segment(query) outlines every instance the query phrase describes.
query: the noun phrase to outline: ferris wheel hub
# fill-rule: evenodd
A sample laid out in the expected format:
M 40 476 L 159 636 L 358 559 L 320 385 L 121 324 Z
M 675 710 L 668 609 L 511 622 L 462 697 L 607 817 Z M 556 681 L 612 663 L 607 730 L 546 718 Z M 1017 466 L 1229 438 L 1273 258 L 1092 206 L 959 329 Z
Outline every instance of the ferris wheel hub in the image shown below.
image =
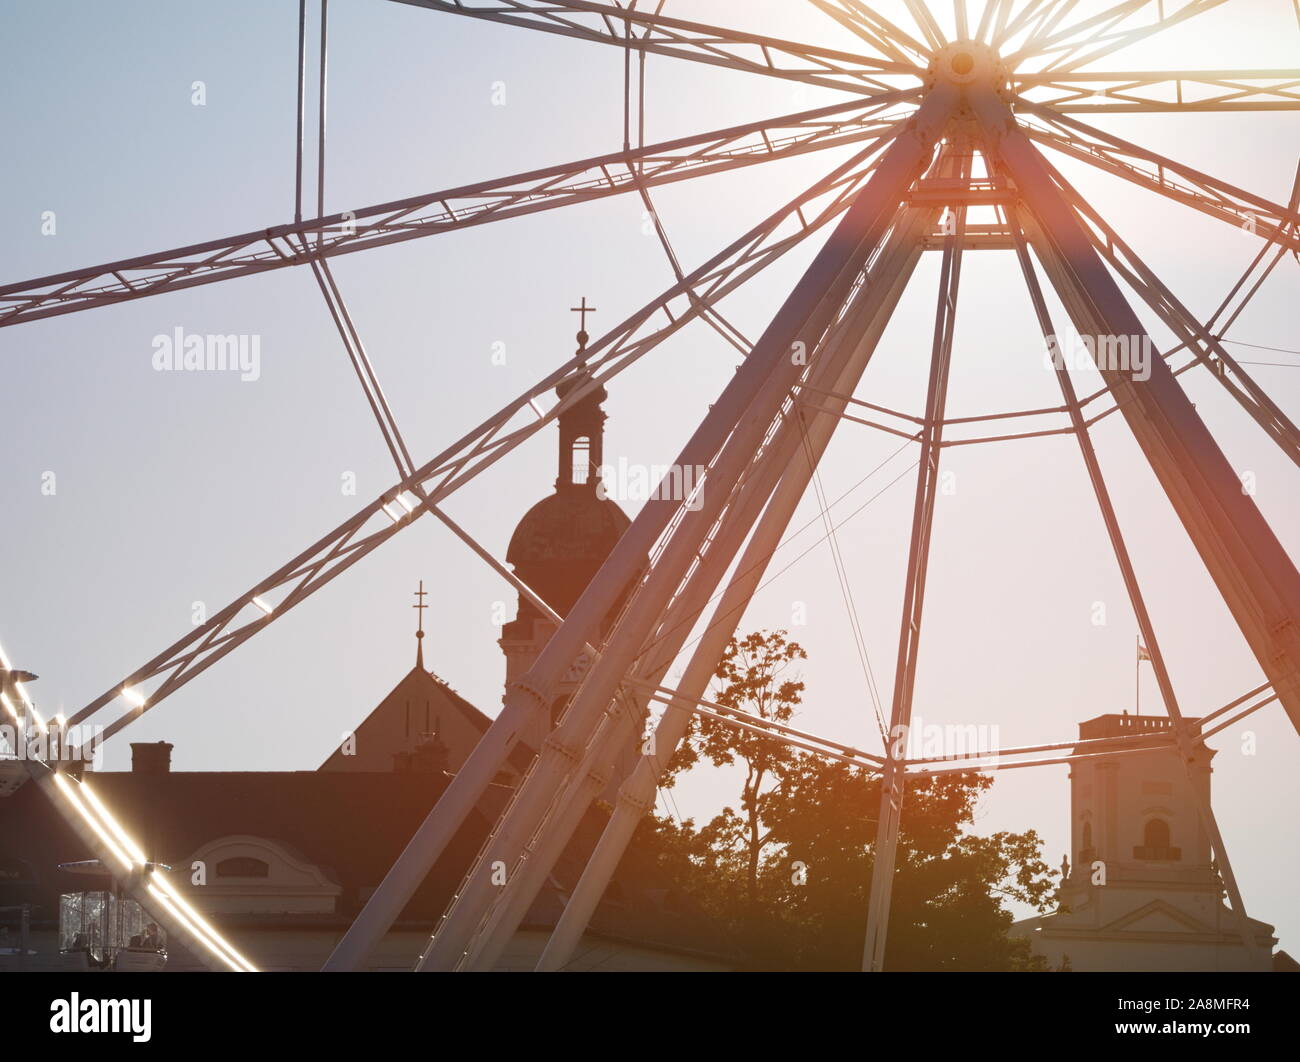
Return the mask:
M 953 84 L 964 88 L 975 85 L 989 85 L 999 89 L 1007 84 L 1008 75 L 1001 57 L 995 49 L 980 41 L 964 40 L 949 43 L 935 53 L 928 69 L 930 85 L 941 83 Z

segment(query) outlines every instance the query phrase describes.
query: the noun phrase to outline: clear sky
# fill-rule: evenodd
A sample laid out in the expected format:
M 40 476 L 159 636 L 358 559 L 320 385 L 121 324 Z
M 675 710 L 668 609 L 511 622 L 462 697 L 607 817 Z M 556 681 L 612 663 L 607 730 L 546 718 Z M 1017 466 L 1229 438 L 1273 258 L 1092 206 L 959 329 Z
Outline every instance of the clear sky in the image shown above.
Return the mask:
M 0 641 L 17 664 L 43 676 L 30 690 L 45 713 L 75 711 L 188 631 L 196 601 L 214 612 L 391 485 L 393 469 L 310 273 L 297 268 L 0 330 L 5 387 Z M 0 157 L 0 280 L 9 282 L 292 220 L 296 3 L 197 5 L 128 0 L 111 5 L 59 2 L 0 8 L 0 75 L 11 148 Z M 1134 622 L 1073 440 L 1054 438 L 954 449 L 943 456 L 957 490 L 939 499 L 915 709 L 923 721 L 997 725 L 1004 746 L 1069 739 L 1080 719 L 1134 707 Z M 670 285 L 671 271 L 634 198 L 624 196 L 336 259 L 336 275 L 418 463 L 569 357 L 578 297 L 595 304 L 594 336 Z M 373 0 L 332 2 L 327 210 L 341 210 L 614 150 L 622 144 L 622 55 L 618 50 Z M 127 765 L 127 740 L 172 740 L 176 769 L 313 769 L 414 662 L 412 591 L 420 578 L 431 591 L 426 663 L 489 715 L 498 711 L 504 667 L 495 621 L 511 590 L 438 524 L 424 519 L 161 704 L 107 751 L 110 768 Z M 1100 454 L 1186 714 L 1203 715 L 1263 681 L 1259 670 L 1120 418 L 1112 416 L 1095 433 Z M 1216 808 L 1252 915 L 1278 924 L 1283 946 L 1299 947 L 1296 734 L 1276 704 L 1217 737 Z M 1012 256 L 988 251 L 966 260 L 948 410 L 956 417 L 1059 403 Z M 871 748 L 875 724 L 827 545 L 818 545 L 755 598 L 744 627 L 788 627 L 809 653 L 802 726 Z M 1059 163 L 1188 306 L 1208 316 L 1259 248 L 1249 235 L 1116 179 Z M 611 384 L 605 454 L 642 464 L 670 461 L 731 373 L 737 356 L 708 328 L 693 325 Z M 904 450 L 842 502 L 841 518 L 896 481 L 838 533 L 875 674 L 888 709 L 913 485 Z M 1294 179 L 1300 122 L 1295 114 L 1096 117 L 1095 124 L 1282 202 Z M 834 152 L 669 186 L 653 195 L 681 261 L 692 268 L 845 157 Z M 654 56 L 648 62 L 647 139 L 658 140 L 837 101 L 840 94 Z M 1290 0 L 1237 0 L 1107 61 L 1107 69 L 1296 66 L 1300 37 Z M 1294 556 L 1300 541 L 1295 470 L 1215 382 L 1198 370 L 1180 378 L 1238 471 L 1255 473 L 1258 504 Z M 456 496 L 446 508 L 500 556 L 520 515 L 552 487 L 555 439 L 547 430 Z M 921 412 L 938 265 L 924 260 L 859 390 L 860 398 Z M 1065 767 L 1003 774 L 981 809 L 980 830 L 1038 828 L 1054 864 L 1069 844 Z M 809 3 L 668 0 L 666 12 L 851 49 L 854 40 Z M 260 335 L 261 378 L 153 372 L 153 336 L 186 332 Z M 1297 348 L 1296 261 L 1284 260 L 1229 335 L 1248 344 Z M 826 495 L 837 498 L 898 449 L 898 439 L 845 423 L 821 470 Z M 815 240 L 768 270 L 723 306 L 747 336 L 759 334 L 815 249 Z M 1300 357 L 1236 347 L 1262 384 L 1293 418 L 1300 416 Z M 704 815 L 735 790 L 734 780 L 700 771 L 675 794 L 682 813 Z M 776 571 L 817 540 L 811 530 L 777 555 Z M 1155 683 L 1144 675 L 1143 710 L 1158 711 Z M 1258 736 L 1257 753 L 1242 754 L 1242 731 Z M 205 82 L 206 106 L 192 105 L 193 82 Z M 355 498 L 340 490 L 347 472 L 358 478 Z M 44 212 L 55 212 L 56 235 L 42 234 Z M 818 518 L 807 499 L 793 526 Z

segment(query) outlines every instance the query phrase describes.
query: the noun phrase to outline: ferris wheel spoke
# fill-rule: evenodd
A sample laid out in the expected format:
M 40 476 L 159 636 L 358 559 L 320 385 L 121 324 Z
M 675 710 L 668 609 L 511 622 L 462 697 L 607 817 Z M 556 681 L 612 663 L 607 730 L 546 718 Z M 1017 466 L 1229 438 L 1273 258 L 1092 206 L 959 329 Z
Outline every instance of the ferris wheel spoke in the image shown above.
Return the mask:
M 1107 13 L 1065 29 L 1060 33 L 1036 46 L 1040 55 L 1059 48 L 1060 42 L 1067 42 L 1063 51 L 1049 64 L 1048 69 L 1055 69 L 1059 72 L 1069 72 L 1137 43 L 1164 30 L 1222 5 L 1227 0 L 1190 0 L 1178 11 L 1166 15 L 1164 2 L 1146 0 L 1142 3 L 1121 4 L 1109 10 L 1114 13 L 1130 7 L 1120 18 L 1109 22 L 1105 21 Z M 1144 25 L 1124 30 L 1112 30 L 1138 9 L 1151 10 L 1154 2 L 1154 20 Z M 1101 34 L 1078 40 L 1076 35 L 1092 27 L 1098 22 L 1104 23 Z
M 1027 124 L 1020 127 L 1031 139 L 1205 213 L 1238 226 L 1273 243 L 1300 251 L 1300 213 L 1220 180 L 1041 105 L 1022 100 L 1016 106 L 1045 119 L 1054 128 L 1050 130 Z
M 915 101 L 920 90 L 898 90 L 869 99 L 813 109 L 649 146 L 459 187 L 315 219 L 12 284 L 0 286 L 0 326 L 12 325 L 280 268 L 307 264 L 315 260 L 608 197 L 644 186 L 660 185 L 868 140 L 894 127 L 889 109 Z
M 995 15 L 1000 11 L 1005 11 L 1007 6 L 1003 0 L 983 0 L 979 22 L 973 38 L 982 41 L 987 41 L 996 28 Z
M 1074 0 L 1029 0 L 1013 17 L 1010 13 L 1016 0 L 1005 0 L 1000 15 L 1000 24 L 996 26 L 990 43 L 996 49 L 1001 50 L 1023 33 L 1029 40 L 1042 31 L 1047 20 L 1051 17 L 1054 9 L 1060 18 L 1074 6 Z
M 1300 730 L 1300 675 L 1294 662 L 1300 658 L 1300 574 L 1254 501 L 1243 492 L 1237 474 L 1162 357 L 1154 350 L 1141 375 L 1116 357 L 1096 364 L 1117 402 L 1129 428 L 1262 670 L 1273 684 L 1294 726 Z M 970 101 L 995 162 L 1015 183 L 1028 211 L 1050 235 L 1051 250 L 1069 267 L 1053 278 L 1079 336 L 1124 337 L 1153 349 L 1147 330 L 1128 303 L 1105 263 L 1094 251 L 1079 216 L 1077 203 L 1056 184 L 1045 161 L 1024 130 L 1011 121 L 1008 104 L 987 88 Z
M 1216 332 L 1212 330 L 1217 314 L 1208 323 L 1202 324 L 1102 217 L 1075 190 L 1057 170 L 1048 167 L 1056 183 L 1078 206 L 1094 248 L 1124 279 L 1197 360 L 1211 373 L 1293 462 L 1300 466 L 1300 430 L 1223 346 L 1222 335 L 1231 319 Z M 1291 207 L 1295 209 L 1299 197 L 1293 192 Z M 1295 192 L 1300 194 L 1300 178 L 1298 174 Z
M 905 5 L 921 33 L 932 49 L 937 50 L 943 47 L 946 41 L 942 30 L 922 0 L 904 0 Z
M 869 161 L 894 139 L 883 133 L 877 141 L 831 172 L 594 343 L 374 501 L 205 622 L 81 709 L 69 722 L 79 724 L 120 698 L 129 708 L 105 730 L 105 738 L 113 736 L 250 637 L 266 627 L 537 432 L 585 394 L 615 376 L 846 209 L 872 165 Z M 544 415 L 536 403 L 559 382 L 584 369 L 591 375 Z M 533 421 L 500 438 L 492 438 L 520 412 L 531 408 L 539 414 Z M 646 324 L 662 313 L 669 323 L 647 331 Z M 156 690 L 139 688 L 165 674 Z M 811 217 L 804 213 L 826 200 Z
M 844 4 L 858 14 L 861 19 L 868 24 L 877 27 L 880 33 L 899 44 L 926 63 L 931 55 L 931 50 L 913 36 L 870 6 L 862 0 L 841 0 Z
M 395 0 L 399 3 L 616 46 L 671 56 L 740 71 L 793 80 L 837 89 L 878 90 L 887 87 L 879 75 L 905 75 L 921 79 L 925 72 L 914 64 L 893 59 L 880 59 L 599 3 L 577 0 Z M 640 35 L 626 31 L 630 23 L 641 29 Z
M 1029 92 L 1051 93 L 1032 102 L 1050 107 L 1057 113 L 1181 113 L 1211 111 L 1255 111 L 1300 110 L 1300 69 L 1263 69 L 1259 70 L 1212 70 L 1087 72 L 1072 74 L 1037 73 L 1013 77 L 1013 88 L 1026 100 Z
M 824 384 L 834 396 L 827 416 L 815 415 L 808 430 L 811 454 L 792 444 L 780 456 L 788 462 L 714 610 L 707 627 L 697 639 L 688 664 L 654 732 L 653 751 L 644 752 L 620 788 L 610 819 L 538 962 L 537 970 L 563 969 L 577 945 L 646 808 L 652 805 L 659 778 L 687 733 L 691 707 L 705 692 L 720 654 L 733 635 L 749 600 L 760 590 L 769 565 L 827 447 L 847 403 L 845 392 L 852 392 L 870 360 L 922 252 L 924 234 L 929 231 L 938 212 L 911 206 L 894 230 L 874 274 L 888 282 L 864 285 L 852 315 L 844 318 L 847 326 L 836 341 L 857 343 L 852 360 L 833 381 L 810 375 L 807 382 Z M 840 745 L 837 751 L 865 758 L 874 768 L 880 758 Z
M 732 636 L 744 610 L 740 604 L 755 592 L 843 412 L 846 391 L 853 392 L 922 252 L 924 237 L 938 219 L 938 206 L 912 206 L 899 211 L 888 240 L 817 345 L 807 381 L 831 390 L 831 407 L 806 416 L 802 400 L 792 395 L 773 425 L 762 451 L 754 456 L 743 483 L 704 546 L 707 563 L 698 566 L 653 635 L 642 645 L 639 668 L 645 688 L 654 688 L 682 648 L 752 526 L 754 530 L 708 627 L 700 635 L 692 660 L 669 701 L 685 714 L 699 700 L 716 666 L 717 655 Z M 453 959 L 462 947 L 468 951 L 462 968 L 483 969 L 493 965 L 591 800 L 604 788 L 605 767 L 631 736 L 613 715 L 602 724 L 551 817 L 527 826 L 539 836 L 545 830 L 545 846 L 530 845 L 528 859 L 493 900 L 474 943 L 461 938 L 441 942 L 425 961 Z M 647 789 L 652 797 L 658 773 L 684 735 L 684 728 L 670 721 L 655 731 L 659 753 L 642 756 L 640 794 L 621 806 L 622 827 L 611 825 L 601 843 L 607 851 L 587 869 L 586 896 L 598 896 L 621 853 L 628 834 L 621 828 L 635 826 Z M 554 963 L 569 930 L 580 934 L 590 912 L 573 911 L 566 932 L 557 927 L 548 961 Z M 840 750 L 873 761 L 880 759 L 840 745 Z M 505 848 L 501 854 L 512 859 L 518 854 Z
M 865 42 L 893 59 L 907 64 L 928 63 L 933 50 L 859 0 L 808 0 L 819 10 L 852 32 Z
M 460 827 L 515 744 L 520 726 L 546 709 L 557 681 L 569 668 L 579 645 L 598 625 L 666 531 L 670 535 L 607 639 L 600 662 L 592 668 L 533 764 L 489 842 L 513 847 L 524 842 L 533 814 L 551 807 L 572 767 L 594 735 L 617 687 L 696 558 L 698 549 L 790 391 L 805 370 L 789 354 L 797 340 L 820 338 L 892 222 L 901 196 L 924 165 L 955 105 L 955 92 L 941 87 L 892 143 L 870 179 L 756 344 L 754 354 L 740 365 L 678 457 L 677 466 L 705 465 L 707 486 L 699 507 L 686 512 L 681 501 L 658 499 L 647 502 L 524 677 L 508 688 L 500 713 L 370 899 L 325 966 L 328 971 L 356 968 L 387 929 Z M 458 934 L 475 928 L 475 909 L 494 889 L 476 862 L 472 889 L 459 893 Z M 452 937 L 445 959 L 459 961 L 458 941 Z
M 1238 885 L 1207 793 L 1197 788 L 1195 758 L 1199 738 L 1194 726 L 1182 714 L 1147 606 L 1067 367 L 1058 364 L 1055 371 L 1093 489 L 1139 629 L 1142 644 L 1147 649 L 1192 791 L 1196 794 L 1197 813 L 1215 851 L 1242 943 L 1248 954 L 1254 951 L 1255 943 Z M 1028 241 L 1013 207 L 1008 216 L 1016 243 L 1017 256 L 1044 340 L 1049 342 L 1056 334 L 1028 253 Z M 1032 223 L 1025 226 L 1036 238 L 1037 249 L 1047 271 L 1066 287 L 1070 266 Z
M 811 4 L 828 16 L 848 29 L 869 45 L 891 59 L 901 62 L 911 62 L 906 53 L 899 49 L 895 43 L 884 36 L 877 33 L 875 28 L 856 11 L 847 10 L 836 0 L 810 0 Z
M 879 971 L 883 968 L 896 856 L 905 786 L 906 733 L 910 730 L 934 518 L 939 485 L 939 471 L 963 253 L 967 206 L 961 202 L 954 210 L 954 225 L 945 237 L 933 331 L 926 405 L 919 458 L 889 725 L 886 743 L 863 954 L 863 971 Z M 971 165 L 968 143 L 953 154 L 948 175 L 969 181 Z
M 1126 0 L 1061 31 L 1056 32 L 1062 21 L 1077 5 L 1077 0 L 1067 0 L 1042 18 L 1014 58 L 1018 59 L 1068 51 L 1081 34 L 1088 32 L 1085 44 L 1094 44 L 1107 33 L 1154 0 Z

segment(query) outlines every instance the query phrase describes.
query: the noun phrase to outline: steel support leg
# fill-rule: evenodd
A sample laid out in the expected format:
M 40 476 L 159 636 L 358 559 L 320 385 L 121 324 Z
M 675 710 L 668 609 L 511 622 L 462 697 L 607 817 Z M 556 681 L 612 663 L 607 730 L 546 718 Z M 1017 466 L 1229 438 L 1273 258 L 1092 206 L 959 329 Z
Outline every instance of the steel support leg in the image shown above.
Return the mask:
M 1056 373 L 1089 476 L 1132 604 L 1144 644 L 1148 651 L 1167 712 L 1173 723 L 1178 750 L 1202 826 L 1211 842 L 1247 957 L 1255 955 L 1256 946 L 1240 891 L 1208 795 L 1200 792 L 1194 773 L 1194 760 L 1204 747 L 1181 713 L 1166 664 L 1110 497 L 1068 369 L 1058 364 Z M 1044 338 L 1054 334 L 1052 323 L 1015 214 L 1010 212 L 1010 223 L 1019 261 Z M 1065 280 L 1065 273 L 1050 244 L 1035 227 L 1034 241 L 1041 259 L 1053 263 L 1052 273 Z
M 736 629 L 827 446 L 837 423 L 834 414 L 844 409 L 846 400 L 832 397 L 822 405 L 825 417 L 815 415 L 808 428 L 808 442 L 794 453 L 677 687 L 680 695 L 669 704 L 656 729 L 651 746 L 622 785 L 610 819 L 537 965 L 538 970 L 560 970 L 567 964 L 624 853 L 642 816 L 652 808 L 658 782 L 687 732 L 691 716 L 690 702 L 704 694 L 722 653 Z M 887 261 L 881 276 L 894 278 L 875 315 L 865 321 L 854 363 L 849 365 L 832 391 L 839 395 L 851 395 L 921 255 L 921 238 L 933 223 L 935 212 L 927 212 L 909 238 Z
M 542 824 L 527 849 L 520 870 L 513 873 L 479 939 L 481 943 L 471 946 L 468 969 L 493 968 L 545 879 L 592 802 L 606 786 L 613 760 L 637 736 L 632 724 L 643 717 L 611 713 L 560 800 L 560 813 Z M 915 209 L 902 212 L 891 239 L 827 350 L 817 352 L 810 385 L 839 394 L 852 394 L 921 251 L 921 240 L 935 221 L 937 211 Z M 765 487 L 754 495 L 753 511 L 741 515 L 728 555 L 733 557 L 768 498 L 772 496 L 753 539 L 774 539 L 767 552 L 775 548 L 839 420 L 832 414 L 846 404 L 838 398 L 830 410 L 812 414 L 806 445 L 798 411 L 787 414 L 779 447 L 760 457 Z M 686 620 L 668 619 L 656 638 L 652 671 L 642 677 L 654 684 L 661 680 L 726 569 L 711 553 L 708 571 L 702 571 L 691 583 L 692 604 Z M 727 606 L 702 635 L 691 666 L 678 689 L 683 696 L 701 696 L 721 652 L 742 616 L 743 607 Z M 731 584 L 758 585 L 767 558 L 756 559 L 750 546 Z M 682 717 L 681 733 L 661 735 L 674 749 L 684 732 L 689 709 L 667 710 Z M 658 777 L 657 765 L 671 757 L 671 750 L 651 758 L 656 769 L 650 781 L 650 800 Z M 578 899 L 572 895 L 566 905 L 566 916 Z M 659 749 L 660 733 L 656 732 L 654 743 Z M 632 815 L 633 829 L 641 813 Z M 698 693 L 685 685 L 699 685 Z
M 881 791 L 863 958 L 863 970 L 880 971 L 883 965 L 902 805 L 906 783 L 903 762 L 910 723 L 934 508 L 937 495 L 939 464 L 965 229 L 965 206 L 955 209 L 955 231 L 947 236 L 944 247 L 928 383 L 926 412 L 915 496 L 909 557 L 892 700 L 890 729 L 881 780 Z M 969 176 L 969 159 L 961 159 L 960 176 Z
M 732 431 L 716 462 L 707 459 L 693 463 L 712 465 L 704 482 L 704 504 L 698 511 L 687 513 L 623 615 L 602 652 L 505 813 L 486 851 L 512 865 L 539 819 L 551 805 L 566 777 L 577 765 L 617 687 L 678 586 L 735 483 L 748 464 L 781 405 L 805 368 L 792 354 L 798 340 L 815 350 L 873 252 L 878 250 L 906 191 L 930 160 L 952 114 L 956 91 L 944 85 L 926 100 L 886 152 L 869 181 L 739 370 L 738 376 L 751 369 L 766 374 L 750 406 L 741 413 L 731 410 Z M 492 897 L 491 864 L 480 857 L 438 932 L 448 944 L 435 940 L 425 967 L 433 968 L 457 961 Z M 623 586 L 640 564 L 620 556 L 636 521 L 574 609 L 575 613 L 600 584 Z M 544 650 L 544 658 L 574 622 L 573 613 Z M 523 680 L 531 685 L 540 669 L 541 659 Z M 558 674 L 538 692 L 549 693 Z M 715 405 L 709 419 L 719 412 L 721 403 Z
M 999 167 L 1014 180 L 1019 193 L 1069 273 L 1061 295 L 1080 335 L 1096 337 L 1129 337 L 1149 350 L 1150 378 L 1142 381 L 1124 367 L 1097 366 L 1145 455 L 1242 632 L 1296 728 L 1300 732 L 1300 575 L 1183 391 L 1092 246 L 1074 209 L 1054 181 L 1044 160 L 1017 125 L 1007 104 L 991 89 L 972 93 L 969 102 L 985 134 L 986 146 Z
M 647 502 L 528 672 L 507 690 L 502 709 L 322 968 L 327 971 L 356 970 L 391 925 L 473 809 L 532 719 L 549 712 L 551 693 L 586 643 L 595 641 L 605 617 L 679 509 L 681 503 L 657 497 Z M 789 349 L 805 321 L 802 314 L 786 312 L 773 322 L 769 338 L 742 364 L 676 459 L 679 467 L 709 466 L 776 367 L 789 362 Z M 892 145 L 868 183 L 898 181 L 898 171 L 920 157 L 923 143 L 931 151 L 937 138 L 935 112 L 951 110 L 956 97 L 951 92 L 917 111 L 901 136 L 908 149 L 898 154 Z M 826 246 L 848 255 L 847 241 L 852 234 L 839 229 Z M 823 268 L 799 294 L 805 299 L 815 293 L 810 289 L 830 265 L 818 256 Z M 864 227 L 873 218 L 858 213 L 856 222 Z

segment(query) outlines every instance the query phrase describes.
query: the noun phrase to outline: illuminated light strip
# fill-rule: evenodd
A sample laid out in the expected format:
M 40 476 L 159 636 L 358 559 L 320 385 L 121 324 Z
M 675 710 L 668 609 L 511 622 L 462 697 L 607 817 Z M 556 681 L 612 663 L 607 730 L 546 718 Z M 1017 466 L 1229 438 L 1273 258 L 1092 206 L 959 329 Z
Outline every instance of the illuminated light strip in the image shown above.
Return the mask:
M 133 872 L 147 862 L 142 850 L 87 785 L 70 781 L 61 774 L 55 774 L 55 779 L 74 802 L 84 800 L 84 805 L 77 805 L 87 823 L 126 865 L 128 872 Z M 176 892 L 169 881 L 151 878 L 145 889 L 174 909 L 174 916 L 188 932 L 226 964 L 250 972 L 256 969 L 230 945 L 188 904 Z
M 183 897 L 174 884 L 164 878 L 150 881 L 152 888 L 177 910 L 180 916 L 188 920 L 203 933 L 204 942 L 218 955 L 243 972 L 256 972 L 257 968 L 217 932 L 189 902 Z
M 53 773 L 53 780 L 55 785 L 67 800 L 77 811 L 85 822 L 105 845 L 114 857 L 122 863 L 125 872 L 129 873 L 134 868 L 134 861 L 129 855 L 96 819 L 92 811 L 86 804 L 74 785 L 63 773 Z
M 136 708 L 143 708 L 147 702 L 146 696 L 130 686 L 124 686 L 121 691 L 121 696 Z
M 400 524 L 405 519 L 405 515 L 395 515 L 388 507 L 388 503 L 383 503 L 381 506 L 382 511 L 396 524 Z
M 147 862 L 140 847 L 91 789 L 60 772 L 49 770 L 54 787 L 114 859 L 122 864 L 123 872 L 113 877 L 129 877 L 138 869 L 142 870 Z M 198 912 L 177 893 L 171 882 L 151 876 L 144 889 L 165 907 L 182 929 L 205 947 L 225 965 L 239 972 L 256 972 L 257 968 L 224 939 Z M 19 683 L 13 685 L 23 708 L 39 720 L 35 708 Z M 122 694 L 138 707 L 145 703 L 145 698 L 130 687 L 124 687 Z M 0 693 L 0 698 L 11 715 L 18 721 L 18 713 L 7 693 Z M 0 666 L 12 670 L 7 656 L 0 647 Z M 60 712 L 55 718 L 62 725 L 63 716 Z
M 104 805 L 94 793 L 87 783 L 78 783 L 78 789 L 89 805 L 93 807 L 101 820 L 135 862 L 143 864 L 147 862 L 147 858 L 141 849 L 112 816 Z
M 201 943 L 224 963 L 239 972 L 256 972 L 256 968 L 232 948 L 175 893 L 166 891 L 159 883 L 152 881 L 145 888 L 178 922 L 185 924 Z
M 414 507 L 408 502 L 402 494 L 398 494 L 396 500 L 406 511 L 408 515 L 414 511 Z
M 133 874 L 147 862 L 140 848 L 89 787 L 71 780 L 63 774 L 55 773 L 53 777 L 56 785 L 113 855 L 123 863 L 127 875 Z M 167 887 L 171 883 L 151 879 L 145 889 L 168 905 L 180 925 L 227 965 L 250 972 L 256 969 L 232 947 L 189 905 Z
M 255 595 L 251 598 L 251 602 L 269 616 L 273 611 L 273 606 L 269 605 L 259 597 Z

